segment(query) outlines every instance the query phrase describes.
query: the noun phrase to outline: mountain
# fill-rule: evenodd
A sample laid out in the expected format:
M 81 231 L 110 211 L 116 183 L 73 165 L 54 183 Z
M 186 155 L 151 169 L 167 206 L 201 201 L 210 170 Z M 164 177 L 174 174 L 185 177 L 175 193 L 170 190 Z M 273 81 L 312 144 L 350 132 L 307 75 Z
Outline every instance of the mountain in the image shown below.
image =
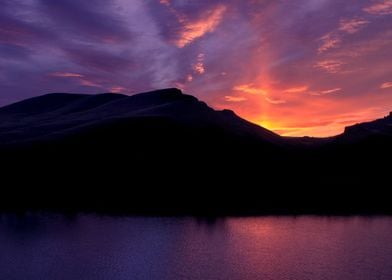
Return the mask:
M 148 122 L 152 118 L 171 126 L 179 126 L 207 132 L 209 130 L 227 134 L 234 138 L 251 139 L 255 141 L 264 141 L 270 143 L 278 143 L 282 141 L 280 136 L 270 131 L 242 119 L 229 110 L 216 111 L 209 107 L 192 96 L 184 94 L 179 89 L 166 89 L 129 96 L 118 94 L 108 94 L 92 95 L 56 93 L 33 98 L 0 108 L 0 141 L 2 145 L 21 143 L 37 143 L 48 139 L 52 140 L 72 135 L 93 129 L 97 130 L 101 127 L 107 127 L 109 123 L 115 123 L 132 121 L 131 126 L 141 122 Z M 137 129 L 135 126 L 128 129 Z
M 362 123 L 357 124 L 352 126 L 346 127 L 344 133 L 339 137 L 347 141 L 356 142 L 371 138 L 372 137 L 379 137 L 392 138 L 392 111 L 389 115 L 381 119 L 375 120 L 370 122 Z
M 0 167 L 3 183 L 0 207 L 21 208 L 41 208 L 130 213 L 179 214 L 205 213 L 226 214 L 285 213 L 385 213 L 392 210 L 383 187 L 389 180 L 387 162 L 392 155 L 391 146 L 391 116 L 371 122 L 348 127 L 342 135 L 326 139 L 304 138 L 285 138 L 241 118 L 229 110 L 217 111 L 192 96 L 184 94 L 179 89 L 165 89 L 129 96 L 111 93 L 95 95 L 56 93 L 32 98 L 0 108 Z

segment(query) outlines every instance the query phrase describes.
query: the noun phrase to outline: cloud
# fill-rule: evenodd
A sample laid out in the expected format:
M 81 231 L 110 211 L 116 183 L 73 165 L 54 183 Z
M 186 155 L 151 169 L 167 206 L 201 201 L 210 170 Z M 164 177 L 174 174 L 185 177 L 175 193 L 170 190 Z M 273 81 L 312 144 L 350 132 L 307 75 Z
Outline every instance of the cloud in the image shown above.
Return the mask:
M 159 0 L 159 3 L 163 5 L 168 6 L 170 5 L 170 0 Z
M 54 73 L 49 73 L 48 77 L 49 76 L 60 78 L 70 78 L 76 80 L 82 86 L 100 88 L 102 88 L 102 84 L 101 86 L 98 82 L 96 82 L 91 79 L 89 79 L 83 75 L 78 73 L 66 72 L 52 72 Z
M 304 92 L 308 90 L 308 86 L 303 86 L 299 87 L 296 87 L 287 89 L 282 92 L 289 93 L 299 93 Z
M 269 97 L 265 97 L 265 99 L 268 103 L 276 105 L 282 104 L 286 103 L 286 101 L 282 99 L 274 99 Z
M 127 89 L 125 87 L 119 86 L 114 86 L 110 88 L 109 91 L 115 93 L 123 93 L 127 92 Z
M 332 74 L 340 72 L 342 65 L 344 65 L 344 63 L 342 61 L 338 60 L 325 60 L 317 62 L 314 66 L 316 68 L 321 69 L 327 72 Z
M 356 18 L 358 19 L 344 19 L 340 20 L 340 23 L 339 30 L 350 34 L 353 34 L 357 32 L 367 25 L 368 23 L 369 25 L 369 21 L 362 19 Z
M 0 43 L 4 43 L 11 44 L 17 46 L 27 47 L 32 44 L 36 44 L 38 40 L 47 43 L 51 41 L 55 41 L 57 36 L 53 31 L 46 28 L 38 22 L 33 21 L 29 22 L 24 18 L 16 17 L 11 14 L 0 14 Z
M 382 89 L 391 88 L 392 86 L 392 82 L 386 82 L 382 84 L 381 84 L 380 88 Z
M 205 54 L 201 53 L 197 55 L 197 60 L 196 64 L 193 65 L 193 69 L 197 74 L 201 74 L 200 75 L 205 73 L 204 59 L 204 55 Z
M 225 100 L 228 102 L 241 102 L 247 100 L 245 97 L 233 96 L 228 96 L 230 95 L 226 96 L 225 95 Z
M 356 33 L 369 24 L 369 21 L 361 18 L 352 18 L 340 19 L 339 25 L 338 29 L 330 32 L 320 38 L 321 44 L 318 48 L 318 53 L 321 54 L 331 49 L 339 47 L 342 43 L 345 34 L 352 34 Z
M 341 88 L 335 88 L 326 90 L 318 91 L 313 91 L 309 92 L 310 95 L 319 96 L 327 95 L 329 94 L 336 93 L 342 90 Z
M 385 1 L 380 1 L 377 3 L 363 9 L 366 12 L 370 14 L 381 15 L 388 15 L 392 14 L 392 0 L 383 0 Z
M 174 42 L 180 49 L 191 43 L 195 40 L 203 36 L 207 33 L 213 32 L 217 26 L 221 23 L 223 16 L 227 8 L 223 5 L 218 5 L 217 7 L 211 10 L 206 11 L 201 18 L 194 21 L 191 21 L 184 19 L 184 24 L 178 35 L 179 38 Z
M 320 38 L 321 43 L 321 47 L 320 45 L 317 52 L 322 53 L 330 49 L 335 48 L 341 43 L 341 39 L 337 34 L 333 33 L 329 33 Z
M 232 88 L 234 89 L 232 90 L 239 91 L 250 94 L 260 94 L 264 95 L 267 93 L 266 90 L 262 89 L 263 88 L 256 87 L 252 84 L 242 84 L 244 85 L 239 85 Z
M 55 73 L 51 73 L 50 76 L 59 77 L 63 77 L 67 78 L 71 77 L 72 78 L 80 78 L 84 76 L 82 75 L 77 73 L 63 72 L 53 72 Z
M 93 87 L 100 88 L 103 86 L 98 83 L 91 80 L 85 79 L 87 78 L 83 78 L 81 80 L 80 78 L 80 83 L 82 86 Z

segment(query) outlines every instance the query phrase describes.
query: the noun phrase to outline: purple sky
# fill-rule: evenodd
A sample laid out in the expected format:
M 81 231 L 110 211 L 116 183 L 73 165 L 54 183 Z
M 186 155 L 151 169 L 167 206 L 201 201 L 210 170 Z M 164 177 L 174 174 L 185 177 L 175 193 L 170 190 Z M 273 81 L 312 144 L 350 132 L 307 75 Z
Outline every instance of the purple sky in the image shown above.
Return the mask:
M 0 12 L 0 106 L 22 99 L 51 92 L 81 92 L 85 93 L 118 92 L 130 94 L 165 87 L 179 87 L 187 93 L 193 94 L 218 109 L 225 108 L 233 109 L 241 116 L 284 135 L 306 135 L 325 136 L 340 133 L 346 125 L 383 116 L 392 110 L 392 0 L 228 0 L 224 1 L 178 0 L 2 0 Z

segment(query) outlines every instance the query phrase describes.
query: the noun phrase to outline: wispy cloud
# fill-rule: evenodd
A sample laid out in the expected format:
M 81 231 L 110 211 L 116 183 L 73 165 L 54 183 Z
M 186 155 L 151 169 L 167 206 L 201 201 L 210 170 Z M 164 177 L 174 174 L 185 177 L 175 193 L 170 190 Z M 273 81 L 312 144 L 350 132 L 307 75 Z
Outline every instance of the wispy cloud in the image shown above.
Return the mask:
M 268 103 L 276 105 L 282 104 L 286 103 L 286 100 L 280 99 L 274 99 L 269 97 L 265 97 L 265 99 Z
M 339 30 L 350 34 L 353 34 L 357 32 L 367 25 L 368 23 L 369 25 L 369 21 L 363 19 L 357 18 L 355 19 L 344 19 L 340 20 L 340 23 Z
M 381 84 L 380 88 L 382 89 L 391 88 L 392 86 L 392 82 L 386 82 L 382 84 Z
M 315 64 L 314 67 L 325 71 L 332 74 L 340 72 L 342 65 L 344 65 L 344 63 L 342 61 L 338 60 L 322 60 L 324 61 L 320 61 Z
M 193 70 L 198 74 L 204 74 L 205 72 L 204 59 L 205 55 L 203 53 L 199 53 L 197 57 L 197 61 L 193 66 Z
M 288 93 L 299 93 L 304 92 L 308 90 L 308 86 L 302 86 L 300 87 L 295 87 L 284 90 L 283 92 Z
M 336 48 L 340 46 L 344 38 L 348 34 L 353 34 L 359 32 L 363 28 L 370 23 L 369 21 L 361 18 L 346 18 L 340 20 L 339 25 L 337 29 L 330 32 L 320 38 L 319 40 L 321 44 L 318 48 L 318 53 L 321 54 L 331 49 Z
M 166 6 L 170 5 L 170 0 L 159 0 L 159 3 L 163 5 L 167 5 Z
M 339 92 L 343 89 L 339 88 L 335 88 L 331 89 L 318 91 L 313 91 L 309 92 L 310 95 L 317 96 L 321 96 L 330 94 Z
M 115 93 L 123 93 L 127 92 L 127 89 L 125 87 L 119 86 L 114 86 L 110 88 L 109 91 Z
M 82 78 L 81 80 L 80 78 L 80 83 L 82 86 L 93 87 L 101 88 L 102 86 L 98 83 L 94 81 L 88 79 Z
M 217 26 L 221 23 L 223 17 L 226 10 L 226 7 L 223 5 L 218 5 L 215 9 L 209 10 L 199 19 L 194 21 L 182 20 L 185 21 L 182 29 L 179 34 L 179 38 L 175 42 L 178 47 L 182 48 L 194 41 L 194 40 L 203 36 L 207 33 L 213 32 Z
M 86 76 L 78 73 L 66 72 L 52 72 L 54 73 L 49 73 L 49 76 L 61 78 L 69 78 L 74 79 L 82 86 L 92 87 L 96 87 L 101 88 L 102 86 L 98 83 L 92 80 L 85 77 Z
M 368 7 L 364 8 L 364 11 L 371 14 L 380 15 L 388 15 L 392 14 L 392 0 L 385 0 L 383 1 L 379 1 L 379 2 Z
M 230 95 L 224 97 L 227 102 L 241 102 L 247 100 L 247 98 L 239 96 L 228 96 Z
M 322 53 L 330 49 L 335 48 L 340 44 L 341 40 L 341 38 L 336 34 L 332 32 L 330 33 L 329 33 L 320 38 L 321 44 L 318 49 L 318 53 Z
M 239 91 L 250 94 L 260 94 L 264 95 L 267 93 L 265 89 L 258 87 L 257 87 L 252 84 L 242 84 L 244 85 L 239 85 L 234 87 L 233 90 L 238 91 Z
M 51 73 L 48 75 L 55 77 L 74 78 L 80 78 L 84 76 L 82 75 L 77 73 L 65 72 L 53 72 L 55 73 Z

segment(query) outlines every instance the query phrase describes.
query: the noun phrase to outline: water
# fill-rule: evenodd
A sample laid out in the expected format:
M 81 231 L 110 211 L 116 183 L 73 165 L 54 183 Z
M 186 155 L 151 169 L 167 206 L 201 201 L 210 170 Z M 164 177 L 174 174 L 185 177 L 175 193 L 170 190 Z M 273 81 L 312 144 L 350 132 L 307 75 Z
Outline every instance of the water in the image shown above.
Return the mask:
M 191 218 L 145 218 L 101 217 L 90 215 L 82 215 L 71 217 L 29 214 L 24 216 L 4 215 L 0 217 L 0 279 L 136 279 L 191 279 L 203 280 L 214 279 L 317 279 L 349 280 L 354 279 L 392 279 L 392 217 L 356 217 L 338 218 L 310 216 L 290 217 L 231 218 L 213 221 L 199 220 Z

